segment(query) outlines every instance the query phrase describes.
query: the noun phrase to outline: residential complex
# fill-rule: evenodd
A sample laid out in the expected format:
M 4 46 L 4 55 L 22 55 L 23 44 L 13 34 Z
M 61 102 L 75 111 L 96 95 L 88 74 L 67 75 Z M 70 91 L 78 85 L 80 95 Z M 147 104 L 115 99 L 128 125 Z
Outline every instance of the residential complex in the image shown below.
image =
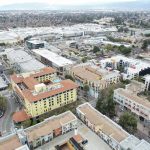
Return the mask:
M 150 75 L 149 74 L 144 76 L 145 82 L 145 88 L 147 91 L 150 90 Z
M 120 76 L 119 71 L 114 71 L 103 69 L 95 65 L 93 65 L 89 63 L 84 63 L 86 64 L 82 64 L 75 66 L 74 65 L 71 69 L 70 67 L 68 73 L 74 77 L 76 82 L 80 87 L 84 87 L 85 84 L 89 85 L 90 88 L 89 93 L 92 96 L 96 98 L 98 97 L 99 91 L 106 88 L 111 84 L 115 84 L 119 82 L 120 80 Z
M 143 140 L 140 140 L 126 132 L 124 129 L 107 117 L 99 112 L 93 107 L 88 103 L 85 103 L 77 107 L 76 111 L 79 118 L 93 131 L 101 138 L 111 147 L 116 150 L 129 150 L 127 149 L 136 150 L 140 147 L 141 149 L 139 150 L 149 150 L 150 148 L 150 144 L 147 142 Z M 126 143 L 128 144 L 125 144 Z
M 123 79 L 130 79 L 128 80 L 133 79 L 139 76 L 140 75 L 145 75 L 150 73 L 150 67 L 149 63 L 138 59 L 128 58 L 124 56 L 120 55 L 116 55 L 118 56 L 113 56 L 113 57 L 101 60 L 100 63 L 101 67 L 104 68 L 109 67 L 113 69 L 123 68 L 124 69 L 124 73 L 122 73 L 123 77 Z
M 20 129 L 15 132 L 17 133 L 13 133 L 5 137 L 1 138 L 0 139 L 0 150 L 17 150 L 24 145 L 28 145 L 26 147 L 28 146 L 30 150 L 37 148 L 59 136 L 64 134 L 77 128 L 77 119 L 75 115 L 69 111 L 66 112 L 57 116 L 53 116 L 49 118 L 48 118 L 42 122 L 26 129 Z M 27 150 L 26 148 L 25 150 Z
M 24 110 L 17 112 L 13 115 L 13 120 L 16 122 L 20 122 L 29 118 L 30 117 L 36 117 L 42 114 L 50 111 L 60 107 L 76 101 L 77 99 L 77 87 L 78 87 L 73 81 L 69 80 L 63 80 L 61 81 L 57 76 L 56 70 L 50 67 L 45 67 L 47 68 L 41 69 L 41 70 L 28 73 L 20 74 L 17 75 L 15 74 L 11 76 L 11 81 L 13 89 L 15 93 L 20 100 L 24 107 Z
M 132 83 L 128 85 L 127 84 L 126 89 L 121 88 L 114 90 L 114 94 L 113 98 L 115 102 L 116 102 L 124 108 L 128 109 L 132 112 L 136 114 L 136 115 L 140 117 L 140 119 L 146 121 L 144 122 L 150 123 L 150 102 L 144 97 L 142 97 L 138 96 L 138 93 L 143 92 L 145 88 L 144 84 L 141 84 L 142 85 L 141 87 L 134 83 Z M 138 84 L 140 85 L 140 83 Z

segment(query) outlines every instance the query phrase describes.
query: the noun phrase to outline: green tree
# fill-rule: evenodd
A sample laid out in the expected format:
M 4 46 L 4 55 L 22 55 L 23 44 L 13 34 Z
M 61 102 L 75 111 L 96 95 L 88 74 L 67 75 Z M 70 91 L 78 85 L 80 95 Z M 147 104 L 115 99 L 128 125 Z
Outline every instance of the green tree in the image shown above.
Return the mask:
M 84 92 L 85 90 L 85 95 L 88 96 L 88 92 L 90 88 L 89 89 L 89 85 L 85 84 L 83 87 Z
M 99 94 L 98 100 L 96 104 L 96 109 L 103 114 L 106 115 L 106 110 L 105 112 L 106 108 L 106 103 L 104 99 L 106 99 L 104 97 L 104 93 L 103 95 L 101 91 L 101 94 Z
M 125 112 L 124 114 L 120 116 L 119 123 L 126 131 L 132 134 L 134 134 L 136 132 L 137 128 L 137 118 L 136 120 L 135 116 L 132 116 L 134 115 L 128 112 Z
M 131 48 L 125 47 L 124 45 L 120 45 L 122 46 L 119 46 L 118 50 L 123 54 L 125 55 L 129 55 L 131 52 Z
M 75 81 L 75 80 L 72 76 L 67 74 L 66 76 L 65 74 L 65 79 L 69 79 L 73 81 Z
M 7 108 L 7 101 L 5 97 L 1 96 L 0 97 L 0 111 L 5 112 Z
M 21 125 L 25 128 L 30 127 L 32 122 L 31 123 L 31 119 L 27 119 L 29 120 L 26 120 L 22 122 L 21 121 Z
M 147 48 L 149 44 L 148 40 L 144 40 L 141 48 L 144 50 L 147 50 Z
M 84 57 L 80 60 L 84 63 L 87 62 L 87 57 Z
M 99 47 L 95 46 L 94 45 L 93 52 L 94 53 L 96 53 L 100 51 Z
M 108 88 L 104 90 L 103 90 L 100 92 L 96 106 L 96 109 L 101 112 L 101 113 L 110 117 L 111 118 L 113 118 L 115 115 L 115 104 L 113 100 L 113 88 L 111 87 L 112 88 Z

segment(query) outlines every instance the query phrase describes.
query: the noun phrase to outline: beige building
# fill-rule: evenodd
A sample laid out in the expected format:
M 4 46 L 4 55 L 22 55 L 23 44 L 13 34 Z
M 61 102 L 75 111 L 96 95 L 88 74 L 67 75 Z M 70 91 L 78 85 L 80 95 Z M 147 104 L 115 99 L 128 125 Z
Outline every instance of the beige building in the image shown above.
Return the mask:
M 118 103 L 121 107 L 128 109 L 135 114 L 141 118 L 139 119 L 150 122 L 150 102 L 144 97 L 137 96 L 139 95 L 137 94 L 145 90 L 145 85 L 142 83 L 138 83 L 140 82 L 132 81 L 134 82 L 130 82 L 132 83 L 128 85 L 127 84 L 126 89 L 121 88 L 114 90 L 114 95 L 113 97 L 114 101 Z
M 47 119 L 42 122 L 35 125 L 26 129 L 20 129 L 15 132 L 17 133 L 14 133 L 8 136 L 1 138 L 0 139 L 0 150 L 17 150 L 17 148 L 19 148 L 27 144 L 30 150 L 34 149 L 41 146 L 46 143 L 61 135 L 73 130 L 77 128 L 77 119 L 75 115 L 72 112 L 68 111 L 66 112 L 61 114 L 57 116 L 53 116 Z
M 106 116 L 97 111 L 97 110 L 88 103 L 85 103 L 77 107 L 76 111 L 79 118 L 93 131 L 110 146 L 112 149 L 117 150 L 136 150 L 140 148 L 142 148 L 139 150 L 150 150 L 150 144 L 144 140 L 140 140 L 135 137 L 136 136 L 131 135 L 128 133 L 120 126 L 114 122 Z
M 70 75 L 72 75 L 75 79 L 76 83 L 81 87 L 82 87 L 86 84 L 90 86 L 89 94 L 97 99 L 99 91 L 106 88 L 111 84 L 115 84 L 119 82 L 120 80 L 120 75 L 118 71 L 114 71 L 103 69 L 100 68 L 100 67 L 90 64 L 82 64 L 73 67 L 68 71 Z

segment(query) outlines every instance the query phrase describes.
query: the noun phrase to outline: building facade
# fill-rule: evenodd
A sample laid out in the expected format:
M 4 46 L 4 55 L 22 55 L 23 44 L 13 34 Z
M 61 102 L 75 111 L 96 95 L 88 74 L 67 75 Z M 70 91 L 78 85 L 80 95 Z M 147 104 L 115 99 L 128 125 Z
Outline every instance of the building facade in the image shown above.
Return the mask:
M 79 118 L 94 132 L 109 145 L 112 149 L 117 150 L 135 150 L 140 147 L 141 147 L 141 150 L 150 150 L 150 144 L 144 140 L 140 140 L 135 137 L 136 136 L 131 135 L 128 133 L 120 126 L 104 115 L 99 112 L 93 107 L 88 103 L 85 103 L 77 107 L 76 112 Z
M 24 107 L 24 111 L 20 112 L 16 112 L 13 116 L 13 118 L 15 122 L 19 122 L 20 118 L 22 120 L 20 116 L 22 115 L 25 119 L 26 114 L 31 117 L 36 117 L 40 115 L 60 107 L 76 101 L 77 99 L 77 87 L 78 87 L 73 81 L 69 80 L 65 80 L 61 81 L 57 76 L 56 70 L 52 68 L 48 67 L 39 71 L 26 74 L 16 75 L 12 75 L 11 77 L 11 81 L 13 89 L 16 95 L 20 100 Z
M 56 116 L 53 116 L 45 120 L 44 121 L 33 126 L 25 129 L 20 129 L 16 131 L 10 135 L 6 136 L 7 137 L 0 138 L 0 150 L 17 150 L 22 147 L 27 147 L 31 150 L 36 149 L 36 148 L 41 146 L 57 137 L 66 133 L 72 131 L 77 128 L 77 119 L 75 115 L 72 112 L 68 111 L 66 112 Z
M 118 71 L 110 71 L 105 69 L 101 69 L 100 67 L 90 64 L 83 64 L 75 66 L 70 69 L 68 69 L 68 73 L 73 77 L 78 85 L 82 88 L 83 88 L 86 83 L 89 87 L 89 95 L 94 96 L 92 97 L 98 98 L 99 92 L 101 90 L 106 88 L 111 84 L 115 84 L 119 82 L 120 80 L 120 75 Z
M 134 93 L 126 89 L 120 88 L 115 90 L 114 89 L 114 93 L 113 100 L 124 108 L 128 109 L 135 114 L 141 118 L 139 119 L 146 121 L 148 123 L 150 123 L 150 102 L 147 100 L 138 96 Z

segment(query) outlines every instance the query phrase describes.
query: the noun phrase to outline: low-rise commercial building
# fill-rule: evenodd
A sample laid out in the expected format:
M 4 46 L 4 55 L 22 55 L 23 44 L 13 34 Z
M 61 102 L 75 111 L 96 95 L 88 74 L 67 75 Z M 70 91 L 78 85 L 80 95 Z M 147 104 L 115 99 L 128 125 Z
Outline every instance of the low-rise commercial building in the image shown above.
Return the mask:
M 35 49 L 44 48 L 44 46 L 45 46 L 43 41 L 37 40 L 33 40 L 35 39 L 26 41 L 26 44 L 28 49 Z
M 145 89 L 146 88 L 142 87 L 141 90 L 137 90 L 140 88 L 136 87 L 138 88 L 131 88 L 131 85 L 128 85 L 126 88 L 126 89 L 121 88 L 114 90 L 114 94 L 113 98 L 115 102 L 116 102 L 122 107 L 128 109 L 135 114 L 140 117 L 140 119 L 145 121 L 145 123 L 150 123 L 150 103 L 146 98 L 138 96 L 138 92 L 139 93 Z
M 68 132 L 73 130 L 77 128 L 77 119 L 75 115 L 72 112 L 68 111 L 66 112 L 61 114 L 57 116 L 53 116 L 47 119 L 42 122 L 35 125 L 26 129 L 20 129 L 15 132 L 17 133 L 12 133 L 12 134 L 6 137 L 0 138 L 0 150 L 19 150 L 23 146 L 27 148 L 28 145 L 28 149 L 32 150 L 43 145 L 43 144 L 47 143 L 57 137 Z M 27 150 L 26 148 L 25 150 Z M 27 143 L 27 146 L 26 145 Z
M 16 49 L 18 50 L 12 49 L 7 49 L 6 48 L 5 53 L 7 57 L 5 60 L 6 64 L 7 62 L 9 67 L 14 69 L 15 71 L 22 72 L 28 72 L 41 69 L 45 67 L 45 65 L 40 62 L 28 54 L 28 53 L 21 49 Z
M 58 69 L 56 70 L 60 73 L 62 73 L 67 69 L 65 68 L 72 65 L 76 62 L 74 62 L 68 59 L 57 54 L 46 49 L 37 49 L 33 50 L 33 52 L 38 60 L 45 64 L 45 65 L 50 66 L 56 69 Z
M 89 85 L 89 94 L 94 97 L 97 98 L 100 90 L 107 88 L 110 84 L 115 84 L 119 82 L 120 80 L 120 76 L 119 71 L 114 71 L 103 69 L 100 68 L 100 67 L 90 64 L 86 63 L 88 64 L 81 64 L 68 69 L 69 74 L 73 76 L 71 77 L 74 77 L 76 82 L 80 87 L 84 87 L 85 84 Z
M 137 143 L 136 144 L 137 138 L 132 135 L 131 135 L 128 133 L 117 124 L 107 117 L 99 112 L 93 107 L 88 103 L 85 103 L 77 107 L 76 111 L 79 118 L 93 131 L 108 144 L 111 145 L 109 146 L 115 150 L 126 150 L 130 149 L 132 150 L 136 150 L 136 148 L 141 147 L 141 150 L 145 150 L 145 146 L 146 148 L 146 150 L 150 150 L 150 145 L 149 143 L 143 140 L 139 140 L 139 138 Z M 128 144 L 124 144 L 127 140 L 128 142 Z M 127 139 L 131 138 L 130 139 L 132 138 L 132 140 L 129 140 Z M 144 141 L 144 143 L 142 142 Z M 144 146 L 141 146 L 142 145 Z
M 73 102 L 77 100 L 77 87 L 78 87 L 73 81 L 69 80 L 65 80 L 61 81 L 57 76 L 56 74 L 56 70 L 50 67 L 45 68 L 38 71 L 16 75 L 16 74 L 11 76 L 11 81 L 13 89 L 16 95 L 20 100 L 24 107 L 24 111 L 16 112 L 13 116 L 13 120 L 16 122 L 20 122 L 29 118 L 28 117 L 36 117 L 42 114 L 50 111 L 55 109 Z

